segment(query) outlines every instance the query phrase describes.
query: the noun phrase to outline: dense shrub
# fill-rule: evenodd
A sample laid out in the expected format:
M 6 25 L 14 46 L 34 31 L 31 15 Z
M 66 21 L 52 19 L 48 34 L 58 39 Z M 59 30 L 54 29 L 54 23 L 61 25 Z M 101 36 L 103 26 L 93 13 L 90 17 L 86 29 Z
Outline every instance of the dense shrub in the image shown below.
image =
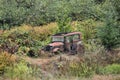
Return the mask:
M 6 66 L 7 67 L 13 65 L 16 61 L 16 57 L 15 56 L 10 54 L 11 53 L 4 52 L 0 52 L 0 74 L 4 74 Z
M 17 78 L 18 79 L 22 80 L 28 77 L 29 77 L 32 72 L 32 68 L 29 68 L 25 62 L 21 60 L 22 61 L 20 61 L 17 63 L 16 63 L 9 67 L 6 67 L 5 72 L 5 76 L 10 78 L 13 79 Z
M 21 58 L 6 52 L 1 52 L 0 55 L 0 77 L 4 78 L 2 79 L 7 79 L 16 80 L 14 79 L 21 80 L 27 79 L 32 80 L 38 78 L 40 79 L 41 77 L 40 78 L 41 73 L 39 69 L 35 66 L 32 67 L 31 65 L 26 62 Z
M 64 33 L 67 32 L 71 32 L 72 30 L 71 24 L 72 22 L 72 18 L 70 16 L 69 18 L 70 10 L 67 6 L 69 6 L 64 3 L 64 5 L 63 3 L 64 7 L 62 11 L 59 11 L 59 13 L 57 17 L 58 31 L 59 32 L 63 33 L 62 32 Z
M 84 16 L 83 12 L 86 8 L 84 7 L 81 9 L 81 6 L 83 6 L 83 3 L 85 7 L 87 5 L 89 6 L 86 7 L 88 8 L 94 5 L 92 4 L 93 5 L 88 5 L 89 4 L 93 2 L 93 0 L 88 1 L 86 0 L 85 2 L 81 0 L 79 1 L 75 0 L 77 1 L 69 0 L 71 1 L 61 0 L 63 1 L 53 0 L 48 1 L 42 0 L 27 0 L 19 1 L 14 0 L 7 2 L 7 0 L 3 0 L 5 1 L 0 1 L 0 6 L 1 4 L 0 9 L 1 7 L 0 14 L 0 28 L 3 29 L 9 29 L 13 26 L 18 25 L 20 25 L 24 23 L 34 25 L 40 25 L 48 23 L 56 20 L 56 17 L 60 16 L 58 14 L 64 10 L 62 9 L 70 8 L 68 9 L 72 9 L 71 10 L 69 14 L 70 17 L 73 14 L 77 15 L 77 13 Z M 74 7 L 78 6 L 79 6 L 77 10 L 81 12 L 77 12 L 74 8 Z M 87 11 L 86 12 L 85 10 L 86 14 L 88 14 Z M 74 18 L 76 19 L 78 18 L 76 17 Z M 81 4 L 79 7 L 80 2 Z M 74 15 L 72 16 L 74 17 Z M 14 5 L 11 5 L 12 4 Z
M 105 24 L 105 26 L 100 28 L 98 32 L 98 36 L 101 40 L 102 44 L 104 45 L 106 49 L 110 50 L 114 48 L 120 47 L 120 29 L 119 25 L 114 24 L 114 22 L 109 22 Z
M 73 62 L 71 63 L 70 63 L 68 71 L 69 71 L 70 75 L 80 77 L 89 77 L 93 75 L 95 73 L 91 66 L 88 65 L 87 62 L 83 63 L 84 62 L 79 63 Z
M 112 65 L 107 65 L 107 66 L 103 68 L 103 74 L 120 74 L 120 64 L 110 64 Z
M 112 49 L 120 47 L 120 28 L 118 20 L 118 15 L 117 17 L 118 14 L 112 2 L 113 1 L 107 0 L 106 0 L 102 6 L 100 5 L 101 8 L 105 8 L 101 11 L 105 13 L 99 14 L 101 15 L 100 18 L 101 16 L 101 21 L 105 23 L 104 25 L 100 25 L 99 24 L 100 28 L 98 28 L 97 34 L 102 43 L 105 47 L 107 50 L 112 50 Z
M 60 13 L 63 13 L 62 15 L 64 15 L 64 10 L 65 10 L 69 9 L 69 13 L 68 16 L 71 17 L 72 20 L 83 20 L 90 19 L 101 20 L 99 19 L 105 17 L 104 14 L 109 14 L 105 11 L 108 11 L 104 8 L 109 7 L 107 8 L 111 7 L 111 2 L 114 7 L 114 9 L 118 12 L 118 16 L 117 14 L 118 18 L 120 13 L 119 8 L 119 6 L 120 4 L 118 0 L 88 0 L 90 1 L 86 0 L 59 0 L 61 1 L 56 0 L 52 0 L 48 1 L 44 0 L 21 0 L 23 1 L 13 0 L 8 2 L 7 0 L 1 1 L 0 2 L 0 29 L 9 29 L 16 25 L 20 25 L 24 23 L 26 24 L 37 25 L 41 25 L 55 21 L 56 21 L 56 17 L 58 17 Z M 109 4 L 110 2 L 110 6 Z
M 41 48 L 42 47 L 51 41 L 50 36 L 54 34 L 55 32 L 56 34 L 57 28 L 56 23 L 50 23 L 49 25 L 45 25 L 41 27 L 34 27 L 26 25 L 20 26 L 22 27 L 18 27 L 8 30 L 4 31 L 4 34 L 3 32 L 0 38 L 0 46 L 1 44 L 0 49 L 2 49 L 4 52 L 4 50 L 9 52 L 10 53 L 15 54 L 13 53 L 22 54 L 29 54 L 29 52 L 31 52 L 35 55 L 37 56 L 39 51 Z
M 14 79 L 22 80 L 27 79 L 31 80 L 36 79 L 36 74 L 39 79 L 40 77 L 38 77 L 38 73 L 39 75 L 40 76 L 41 72 L 39 71 L 37 67 L 33 66 L 33 67 L 26 62 L 21 58 L 14 55 L 9 54 L 11 53 L 4 52 L 0 52 L 0 77 L 4 77 L 2 78 L 7 79 L 16 80 Z
M 96 33 L 97 31 L 96 30 L 98 25 L 102 25 L 104 23 L 93 21 L 95 20 L 90 19 L 88 20 L 86 20 L 78 22 L 78 25 L 75 27 L 77 27 L 76 31 L 80 31 L 82 34 L 83 40 L 86 42 L 89 40 L 97 38 L 96 37 Z
M 58 32 L 63 32 L 63 33 L 67 32 L 71 32 L 72 30 L 71 24 L 71 20 L 69 16 L 68 18 L 68 15 L 64 14 L 64 17 L 62 14 L 62 18 L 61 18 L 57 20 L 58 28 Z

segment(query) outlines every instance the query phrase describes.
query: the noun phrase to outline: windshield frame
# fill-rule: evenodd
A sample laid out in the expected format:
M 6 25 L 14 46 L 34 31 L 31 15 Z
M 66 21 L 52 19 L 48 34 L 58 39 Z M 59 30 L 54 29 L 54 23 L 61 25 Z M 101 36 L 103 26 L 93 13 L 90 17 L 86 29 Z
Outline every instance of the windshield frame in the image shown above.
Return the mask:
M 54 42 L 64 42 L 65 38 L 64 40 L 64 36 L 52 36 L 52 37 L 51 41 Z M 61 40 L 57 40 L 59 38 L 61 38 Z M 53 40 L 54 39 L 56 38 L 56 40 Z M 63 40 L 62 41 L 62 39 L 63 39 Z

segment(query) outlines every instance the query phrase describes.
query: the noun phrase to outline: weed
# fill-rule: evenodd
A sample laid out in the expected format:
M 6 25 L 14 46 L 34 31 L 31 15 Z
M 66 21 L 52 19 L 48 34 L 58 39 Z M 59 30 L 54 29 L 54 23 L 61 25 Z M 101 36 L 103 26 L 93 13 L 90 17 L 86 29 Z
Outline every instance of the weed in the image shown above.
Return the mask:
M 5 52 L 1 52 L 0 55 L 0 74 L 4 74 L 5 69 L 8 65 L 9 66 L 13 65 L 16 61 L 16 57 L 15 56 L 10 54 L 10 53 Z
M 106 74 L 120 74 L 120 64 L 113 64 L 109 65 L 108 64 L 105 68 L 104 66 L 103 73 Z
M 70 63 L 69 68 L 70 73 L 72 76 L 85 77 L 89 77 L 93 75 L 95 73 L 91 66 L 90 66 L 86 63 L 80 62 L 82 63 Z

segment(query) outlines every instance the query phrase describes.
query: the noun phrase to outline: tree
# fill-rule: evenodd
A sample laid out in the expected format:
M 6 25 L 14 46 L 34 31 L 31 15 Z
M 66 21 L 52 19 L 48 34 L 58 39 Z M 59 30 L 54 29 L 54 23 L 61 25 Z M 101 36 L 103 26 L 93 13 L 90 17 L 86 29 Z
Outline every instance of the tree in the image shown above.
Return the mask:
M 0 28 L 3 29 L 9 29 L 13 26 L 18 26 L 22 24 L 28 24 L 35 25 L 39 25 L 43 24 L 47 22 L 46 15 L 47 1 L 41 0 L 0 0 Z
M 97 34 L 100 39 L 102 43 L 105 47 L 106 49 L 111 50 L 114 48 L 120 47 L 120 28 L 119 24 L 117 20 L 118 19 L 117 12 L 115 8 L 111 2 L 109 1 L 111 0 L 106 0 L 106 1 L 103 5 L 104 9 L 102 9 L 103 11 L 103 13 L 101 17 L 101 21 L 103 21 L 105 23 L 104 26 L 103 26 L 98 29 L 98 33 Z
M 70 9 L 67 4 L 68 3 L 63 2 L 61 3 L 63 6 L 59 6 L 59 9 L 58 14 L 56 20 L 57 20 L 58 28 L 58 32 L 63 32 L 63 33 L 67 32 L 71 32 L 72 31 L 71 22 L 72 20 L 70 16 L 69 17 Z M 62 7 L 64 6 L 64 8 Z
M 111 21 L 113 22 L 107 21 L 104 26 L 105 27 L 101 27 L 98 32 L 99 36 L 100 40 L 101 38 L 102 43 L 105 47 L 106 49 L 111 50 L 114 48 L 120 47 L 120 26 L 116 24 L 112 24 L 115 22 Z
M 120 22 L 120 1 L 118 0 L 111 0 L 111 1 L 115 8 L 118 14 L 117 17 L 118 15 L 118 19 Z
M 82 35 L 84 42 L 88 43 L 89 40 L 95 39 L 96 35 L 96 21 L 91 19 L 89 19 L 84 21 L 78 22 L 77 30 L 81 32 L 82 34 Z

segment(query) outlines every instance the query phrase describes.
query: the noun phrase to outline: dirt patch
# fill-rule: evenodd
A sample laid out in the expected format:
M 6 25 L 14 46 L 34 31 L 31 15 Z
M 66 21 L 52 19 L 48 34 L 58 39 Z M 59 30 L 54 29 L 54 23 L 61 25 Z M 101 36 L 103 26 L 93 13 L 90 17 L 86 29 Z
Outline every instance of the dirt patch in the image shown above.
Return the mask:
M 80 61 L 80 58 L 78 56 L 74 55 L 75 56 L 71 55 L 63 54 L 61 55 L 57 55 L 52 57 L 44 58 L 37 58 L 25 57 L 24 59 L 29 63 L 33 65 L 41 66 L 42 68 L 56 61 L 63 61 L 61 60 L 68 61 Z

